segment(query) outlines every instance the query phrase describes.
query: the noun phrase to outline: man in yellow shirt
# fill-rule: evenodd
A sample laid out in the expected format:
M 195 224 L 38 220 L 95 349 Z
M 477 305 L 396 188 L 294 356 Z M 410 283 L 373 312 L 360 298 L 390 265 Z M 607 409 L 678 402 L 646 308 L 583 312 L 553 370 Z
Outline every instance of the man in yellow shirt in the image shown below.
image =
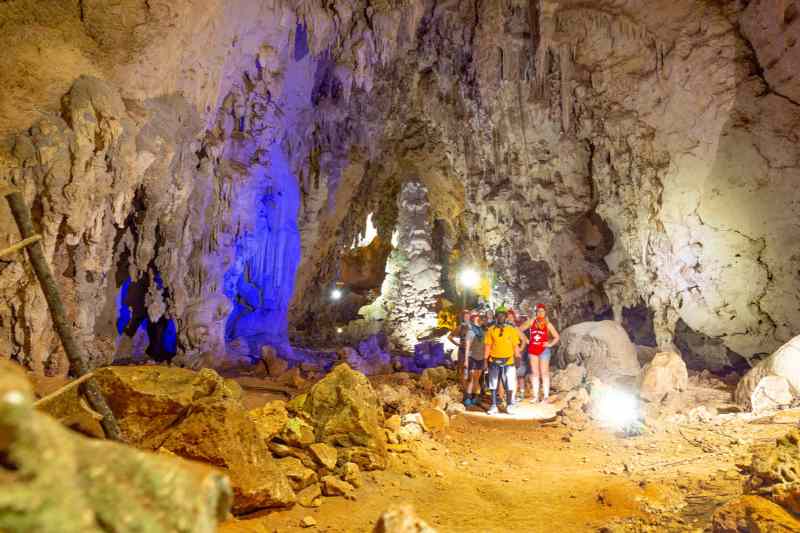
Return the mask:
M 506 323 L 507 316 L 504 310 L 496 312 L 496 321 L 494 326 L 490 327 L 485 336 L 485 356 L 488 366 L 489 387 L 492 397 L 492 404 L 487 414 L 492 415 L 498 413 L 497 400 L 497 391 L 498 383 L 502 380 L 506 396 L 507 412 L 511 415 L 514 402 L 516 380 L 515 358 L 519 357 L 522 338 L 516 327 Z

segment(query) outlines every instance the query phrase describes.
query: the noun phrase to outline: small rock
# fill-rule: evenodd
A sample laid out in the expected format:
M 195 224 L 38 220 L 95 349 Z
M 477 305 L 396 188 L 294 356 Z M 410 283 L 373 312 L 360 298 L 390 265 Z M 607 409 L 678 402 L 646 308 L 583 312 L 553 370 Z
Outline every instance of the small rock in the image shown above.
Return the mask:
M 314 443 L 315 437 L 313 428 L 303 420 L 297 417 L 294 417 L 287 420 L 285 427 L 277 437 L 288 445 L 301 448 L 305 448 Z
M 354 490 L 353 485 L 333 475 L 322 477 L 321 484 L 322 482 L 322 491 L 325 496 L 345 496 Z
M 425 390 L 429 392 L 443 388 L 447 383 L 452 373 L 445 367 L 437 367 L 433 368 L 426 368 L 422 373 L 420 377 L 420 384 L 423 388 Z
M 321 505 L 321 497 L 322 493 L 319 483 L 314 484 L 309 486 L 297 493 L 297 503 L 302 506 L 307 508 L 318 507 Z
M 435 432 L 442 431 L 448 428 L 450 424 L 449 417 L 443 410 L 435 408 L 423 408 L 420 413 L 423 419 L 425 426 L 430 431 Z
M 424 434 L 423 427 L 416 423 L 409 423 L 402 426 L 396 435 L 398 439 L 401 443 L 416 441 L 421 440 Z
M 447 406 L 446 413 L 451 417 L 458 414 L 464 413 L 467 410 L 463 403 L 457 402 L 459 403 L 451 403 Z
M 361 487 L 363 484 L 363 482 L 360 469 L 357 464 L 350 462 L 343 464 L 342 473 L 342 479 L 357 488 Z
M 285 457 L 276 461 L 279 468 L 287 478 L 295 491 L 302 489 L 317 481 L 317 474 L 312 470 L 304 466 L 300 460 L 294 457 Z
M 323 443 L 314 443 L 309 446 L 309 449 L 312 455 L 321 465 L 330 470 L 333 470 L 336 466 L 338 458 L 338 451 L 333 447 Z
M 317 524 L 316 520 L 312 517 L 310 516 L 306 516 L 300 521 L 300 526 L 304 528 L 315 527 Z
M 437 533 L 434 529 L 429 526 L 417 516 L 411 506 L 403 506 L 401 507 L 393 508 L 383 513 L 380 517 L 373 530 L 373 533 Z
M 393 415 L 386 420 L 384 424 L 385 427 L 395 432 L 399 430 L 402 425 L 402 418 L 398 415 Z
M 449 398 L 445 393 L 441 393 L 432 398 L 430 406 L 433 408 L 445 410 L 447 406 L 450 402 Z

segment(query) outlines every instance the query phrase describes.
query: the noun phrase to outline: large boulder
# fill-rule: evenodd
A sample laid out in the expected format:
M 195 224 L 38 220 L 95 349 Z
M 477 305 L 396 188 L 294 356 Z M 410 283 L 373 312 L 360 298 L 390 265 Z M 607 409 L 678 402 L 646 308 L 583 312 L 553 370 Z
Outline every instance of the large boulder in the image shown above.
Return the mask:
M 155 450 L 170 427 L 186 413 L 190 406 L 201 400 L 239 399 L 242 390 L 234 383 L 224 379 L 212 370 L 204 369 L 198 372 L 182 368 L 145 365 L 146 366 L 110 367 L 98 369 L 93 374 L 109 406 L 117 417 L 126 442 L 135 446 Z M 103 435 L 97 417 L 85 408 L 85 402 L 80 392 L 80 379 L 36 402 L 36 408 L 58 419 L 67 426 L 89 434 Z
M 660 352 L 643 368 L 640 384 L 640 395 L 643 399 L 653 402 L 660 402 L 669 392 L 682 391 L 688 389 L 688 373 L 686 365 L 679 355 L 673 352 Z
M 788 384 L 791 394 L 796 398 L 800 393 L 800 336 L 796 336 L 782 346 L 770 356 L 760 362 L 747 373 L 738 384 L 735 394 L 735 399 L 738 405 L 750 410 L 753 406 L 754 394 L 758 391 L 759 385 L 763 379 L 769 376 L 778 376 L 784 378 Z M 773 391 L 778 385 L 774 382 L 761 387 L 767 386 Z
M 233 512 L 239 514 L 266 508 L 286 507 L 295 503 L 295 495 L 289 482 L 273 458 L 269 448 L 255 424 L 237 400 L 229 399 L 219 400 L 207 398 L 192 405 L 182 419 L 166 433 L 160 446 L 180 456 L 213 464 L 225 470 L 230 476 L 234 491 Z
M 587 379 L 598 378 L 607 383 L 633 378 L 638 378 L 641 370 L 638 361 L 636 348 L 621 325 L 613 321 L 601 321 L 597 322 L 583 322 L 566 328 L 561 335 L 561 345 L 558 351 L 561 368 L 573 363 L 586 367 Z
M 129 532 L 140 531 L 161 532 L 212 533 L 227 515 L 232 496 L 228 478 L 217 469 L 166 455 L 146 452 L 113 442 L 87 438 L 63 427 L 58 421 L 34 409 L 31 388 L 22 372 L 12 364 L 0 361 L 0 442 L 0 457 L 14 468 L 3 470 L 0 494 L 0 531 L 19 532 L 56 531 L 60 533 Z
M 790 384 L 783 376 L 767 375 L 760 380 L 750 395 L 750 408 L 755 413 L 760 413 L 785 407 L 791 404 L 794 399 L 794 395 Z
M 351 461 L 366 469 L 385 468 L 387 453 L 383 428 L 384 416 L 381 404 L 369 381 L 364 375 L 353 370 L 347 364 L 341 364 L 309 390 L 301 407 L 302 411 L 314 425 L 316 440 L 340 448 L 339 456 L 340 462 Z
M 249 411 L 248 415 L 254 423 L 261 438 L 266 442 L 270 441 L 284 430 L 289 418 L 285 402 L 280 400 L 275 400 L 269 402 L 258 408 Z

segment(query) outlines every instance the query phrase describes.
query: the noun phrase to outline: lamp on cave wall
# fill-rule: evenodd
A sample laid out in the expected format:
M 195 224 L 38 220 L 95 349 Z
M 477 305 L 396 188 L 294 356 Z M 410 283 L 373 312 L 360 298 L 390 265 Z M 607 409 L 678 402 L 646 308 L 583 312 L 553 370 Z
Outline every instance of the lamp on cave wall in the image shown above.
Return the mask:
M 341 289 L 337 287 L 333 289 L 332 289 L 330 293 L 330 297 L 332 301 L 338 301 L 342 299 L 343 293 Z
M 463 298 L 462 303 L 462 307 L 465 308 L 467 300 L 467 289 L 472 290 L 479 286 L 481 279 L 481 275 L 475 268 L 467 267 L 460 271 L 458 278 L 461 285 Z

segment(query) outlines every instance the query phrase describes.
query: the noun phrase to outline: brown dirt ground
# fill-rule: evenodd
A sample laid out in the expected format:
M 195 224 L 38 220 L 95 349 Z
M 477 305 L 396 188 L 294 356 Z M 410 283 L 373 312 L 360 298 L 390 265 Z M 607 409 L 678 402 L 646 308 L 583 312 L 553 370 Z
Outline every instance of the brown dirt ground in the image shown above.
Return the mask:
M 366 483 L 356 493 L 355 501 L 338 498 L 324 498 L 321 508 L 308 509 L 297 506 L 289 511 L 261 513 L 224 524 L 221 532 L 288 532 L 301 530 L 300 520 L 311 515 L 318 524 L 313 530 L 333 532 L 370 532 L 381 512 L 393 505 L 410 503 L 424 520 L 441 532 L 544 531 L 595 531 L 611 524 L 612 530 L 649 531 L 704 531 L 710 524 L 711 514 L 718 505 L 741 493 L 742 478 L 735 463 L 749 463 L 752 444 L 765 443 L 786 432 L 788 421 L 752 425 L 739 421 L 720 427 L 700 424 L 657 428 L 640 437 L 623 438 L 590 425 L 583 431 L 572 430 L 562 425 L 492 419 L 487 421 L 455 416 L 449 430 L 414 444 L 408 453 L 393 454 L 388 470 L 364 474 Z

